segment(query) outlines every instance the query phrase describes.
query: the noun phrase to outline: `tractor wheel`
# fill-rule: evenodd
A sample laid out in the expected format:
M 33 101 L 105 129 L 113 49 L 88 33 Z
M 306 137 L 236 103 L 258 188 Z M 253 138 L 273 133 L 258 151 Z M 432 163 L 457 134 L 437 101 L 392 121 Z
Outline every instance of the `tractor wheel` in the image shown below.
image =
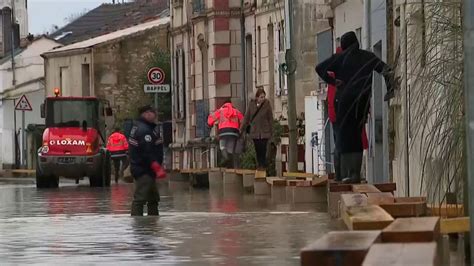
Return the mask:
M 59 177 L 53 176 L 47 176 L 42 173 L 37 163 L 36 170 L 36 187 L 39 188 L 58 188 L 59 186 Z
M 96 175 L 89 177 L 91 187 L 110 187 L 111 183 L 111 162 L 110 153 L 108 152 L 104 152 L 102 157 L 101 164 L 99 171 Z

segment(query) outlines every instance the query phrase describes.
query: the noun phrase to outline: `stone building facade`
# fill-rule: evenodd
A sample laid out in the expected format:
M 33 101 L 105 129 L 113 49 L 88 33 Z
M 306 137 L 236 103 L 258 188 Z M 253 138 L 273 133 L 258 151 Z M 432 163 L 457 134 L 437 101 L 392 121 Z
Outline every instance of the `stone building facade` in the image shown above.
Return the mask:
M 62 96 L 96 96 L 108 100 L 114 112 L 114 116 L 107 121 L 108 129 L 112 130 L 114 125 L 120 126 L 123 119 L 133 118 L 139 105 L 153 103 L 153 95 L 144 93 L 143 85 L 148 69 L 151 65 L 151 57 L 158 50 L 169 52 L 168 41 L 168 35 L 169 17 L 165 17 L 81 42 L 65 46 L 43 54 L 45 59 L 46 88 L 60 88 Z M 49 96 L 54 90 L 47 90 Z
M 231 98 L 236 106 L 244 112 L 247 102 L 252 98 L 257 87 L 264 87 L 274 110 L 274 118 L 279 120 L 283 126 L 287 126 L 287 79 L 280 66 L 285 60 L 285 1 L 281 0 L 264 1 L 244 0 L 241 8 L 241 0 L 172 0 L 170 5 L 171 23 L 171 42 L 173 74 L 173 122 L 174 126 L 173 169 L 217 167 L 215 132 L 209 131 L 206 122 L 207 114 L 221 105 L 225 99 Z M 296 15 L 295 25 L 302 25 L 297 28 L 295 34 L 297 40 L 293 45 L 297 54 L 298 68 L 296 73 L 297 103 L 304 103 L 304 97 L 317 89 L 317 81 L 314 69 L 317 60 L 316 35 L 319 31 L 330 26 L 326 16 L 331 7 L 324 0 L 312 1 L 300 1 L 295 8 Z M 281 171 L 286 169 L 286 154 L 288 139 L 284 134 L 277 156 L 277 168 Z M 304 170 L 304 146 L 300 144 L 300 166 L 300 170 Z M 304 104 L 297 104 L 297 114 L 304 112 Z

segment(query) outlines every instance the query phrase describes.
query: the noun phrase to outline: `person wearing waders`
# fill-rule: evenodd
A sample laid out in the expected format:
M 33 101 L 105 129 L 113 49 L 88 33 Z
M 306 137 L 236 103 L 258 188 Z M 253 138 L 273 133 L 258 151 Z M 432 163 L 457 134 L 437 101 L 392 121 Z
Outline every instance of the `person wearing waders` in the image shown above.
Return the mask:
M 336 123 L 336 112 L 334 104 L 335 100 L 336 90 L 336 86 L 332 84 L 328 84 L 327 91 L 327 97 L 328 117 L 333 129 L 333 137 L 336 144 L 336 140 L 338 129 Z M 334 150 L 334 161 L 335 177 L 336 181 L 342 181 L 340 173 L 340 165 L 339 154 L 336 147 Z M 365 127 L 363 127 L 362 132 L 362 139 L 363 149 L 366 150 L 368 149 L 368 141 Z M 342 51 L 341 47 L 338 46 L 336 49 L 336 54 L 340 54 Z M 328 74 L 331 78 L 335 78 L 335 73 L 329 71 Z
M 106 148 L 111 154 L 111 158 L 113 162 L 114 166 L 115 183 L 118 183 L 119 178 L 123 178 L 125 169 L 129 166 L 128 153 L 128 142 L 126 136 L 122 133 L 120 128 L 117 127 L 108 139 Z
M 337 87 L 334 104 L 336 112 L 336 120 L 335 124 L 337 128 L 336 147 L 340 157 L 340 175 L 344 183 L 360 183 L 361 177 L 361 170 L 363 154 L 363 145 L 361 135 L 362 130 L 366 123 L 370 105 L 370 99 L 372 92 L 372 81 L 373 71 L 376 71 L 384 76 L 387 88 L 387 93 L 384 98 L 385 102 L 394 97 L 394 93 L 392 87 L 392 80 L 393 80 L 391 68 L 371 52 L 360 49 L 358 41 L 355 32 L 347 32 L 341 38 L 341 43 L 342 53 L 334 55 L 316 66 L 316 71 L 321 78 L 327 83 Z M 335 78 L 331 77 L 328 72 L 334 72 Z
M 161 179 L 166 177 L 166 173 L 161 165 L 163 161 L 163 142 L 161 137 L 159 128 L 155 122 L 157 117 L 156 110 L 150 106 L 139 107 L 139 113 L 140 117 L 134 121 L 130 132 L 129 143 L 129 152 L 131 169 L 131 173 L 134 178 L 135 184 L 135 188 L 133 201 L 131 211 L 131 216 L 143 216 L 144 206 L 146 203 L 149 216 L 159 216 L 158 205 L 160 198 L 157 186 L 156 179 Z
M 238 109 L 234 108 L 230 99 L 227 99 L 224 103 L 219 109 L 212 113 L 208 117 L 208 126 L 213 127 L 217 122 L 218 126 L 219 147 L 224 159 L 226 162 L 226 167 L 231 169 L 235 167 L 239 164 L 237 156 L 235 153 L 235 150 L 240 133 L 240 128 L 243 119 L 243 115 Z

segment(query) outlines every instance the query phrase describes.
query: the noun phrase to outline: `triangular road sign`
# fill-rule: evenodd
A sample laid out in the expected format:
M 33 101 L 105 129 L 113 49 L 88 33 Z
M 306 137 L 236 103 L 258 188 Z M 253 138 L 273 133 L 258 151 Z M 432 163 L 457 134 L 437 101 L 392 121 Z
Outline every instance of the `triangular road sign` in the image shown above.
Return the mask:
M 26 111 L 32 111 L 32 107 L 30 103 L 26 97 L 26 95 L 23 95 L 17 103 L 15 107 L 15 110 Z

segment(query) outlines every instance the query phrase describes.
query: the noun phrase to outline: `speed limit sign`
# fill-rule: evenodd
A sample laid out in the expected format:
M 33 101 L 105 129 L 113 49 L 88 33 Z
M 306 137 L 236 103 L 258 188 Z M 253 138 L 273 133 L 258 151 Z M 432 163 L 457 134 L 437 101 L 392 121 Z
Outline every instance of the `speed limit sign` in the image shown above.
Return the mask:
M 156 67 L 154 67 L 149 70 L 147 75 L 148 79 L 151 84 L 163 84 L 163 83 L 165 80 L 165 75 L 164 71 L 160 68 Z

